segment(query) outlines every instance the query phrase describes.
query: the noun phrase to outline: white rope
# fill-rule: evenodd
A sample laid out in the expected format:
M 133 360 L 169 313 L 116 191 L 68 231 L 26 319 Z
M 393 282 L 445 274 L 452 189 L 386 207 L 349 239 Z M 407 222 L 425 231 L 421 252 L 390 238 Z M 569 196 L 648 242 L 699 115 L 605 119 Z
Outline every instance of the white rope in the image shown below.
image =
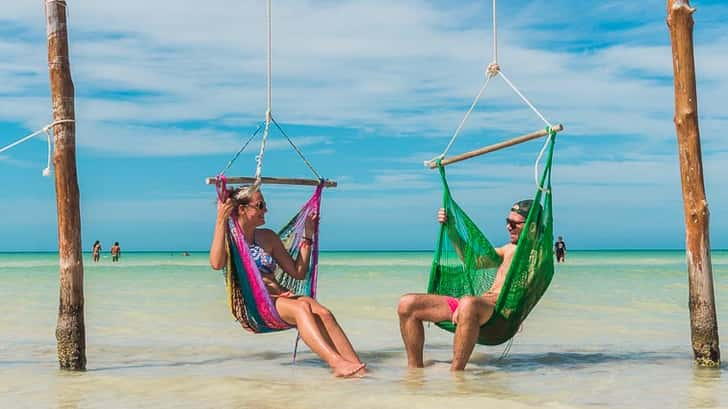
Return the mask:
M 62 120 L 59 120 L 47 125 L 40 129 L 10 144 L 0 148 L 0 153 L 7 151 L 16 146 L 25 142 L 42 133 L 46 133 L 47 137 L 48 149 L 48 157 L 47 166 L 42 172 L 43 176 L 48 176 L 50 173 L 50 169 L 52 150 L 51 136 L 49 130 L 53 128 L 55 125 L 65 123 L 71 123 L 76 121 L 70 119 L 66 119 Z
M 548 130 L 549 134 L 543 146 L 540 151 L 535 163 L 534 168 L 534 177 L 537 188 L 545 193 L 548 193 L 548 189 L 544 189 L 541 185 L 539 178 L 538 166 L 541 160 L 546 149 L 554 136 L 554 134 L 550 127 Z
M 498 63 L 498 54 L 497 31 L 497 21 L 496 4 L 496 0 L 493 0 L 492 5 L 492 9 L 493 31 L 493 63 L 497 65 Z
M 523 100 L 540 118 L 548 127 L 553 128 L 552 124 L 544 117 L 541 113 L 515 86 L 501 70 L 500 72 L 501 76 L 504 80 L 519 96 Z
M 272 111 L 272 7 L 271 0 L 267 0 L 267 5 L 267 73 L 267 101 L 266 122 L 269 123 Z
M 274 118 L 271 118 L 273 123 L 276 127 L 284 136 L 297 153 L 307 166 L 310 169 L 317 179 L 321 180 L 322 178 L 313 166 L 303 154 L 301 150 L 297 147 L 291 139 Z
M 425 166 L 427 166 L 431 163 L 437 160 L 445 157 L 459 135 L 466 122 L 478 103 L 482 96 L 485 92 L 492 76 L 488 74 L 484 83 L 480 90 L 473 101 L 470 107 L 461 121 L 459 125 L 456 129 L 448 144 L 443 152 L 439 155 L 435 157 L 430 160 L 424 162 Z
M 259 153 L 256 157 L 257 164 L 256 168 L 255 179 L 256 177 L 255 185 L 260 185 L 261 181 L 261 175 L 262 171 L 263 159 L 267 138 L 269 134 L 270 128 L 270 121 L 266 120 L 263 135 L 260 149 Z
M 265 118 L 265 124 L 259 153 L 256 157 L 257 164 L 255 176 L 256 180 L 253 184 L 258 185 L 261 183 L 261 176 L 263 163 L 263 159 L 267 140 L 270 130 L 270 126 L 272 118 L 272 4 L 271 0 L 268 0 L 266 9 L 267 25 L 267 83 L 266 88 L 267 100 Z
M 469 118 L 486 89 L 491 78 L 500 75 L 506 83 L 531 109 L 550 129 L 554 127 L 535 106 L 530 101 L 510 80 L 502 71 L 498 62 L 497 20 L 497 15 L 496 0 L 492 0 L 493 44 L 493 60 L 488 66 L 486 70 L 486 80 L 467 112 L 454 133 L 442 154 L 424 162 L 425 166 L 429 166 L 436 161 L 445 157 L 459 135 L 465 123 Z

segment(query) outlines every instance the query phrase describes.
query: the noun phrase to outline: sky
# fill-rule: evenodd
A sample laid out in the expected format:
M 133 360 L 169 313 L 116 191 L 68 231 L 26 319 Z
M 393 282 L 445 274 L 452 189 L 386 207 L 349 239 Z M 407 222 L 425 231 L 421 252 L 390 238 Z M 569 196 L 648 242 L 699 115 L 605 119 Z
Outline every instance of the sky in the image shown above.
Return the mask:
M 442 153 L 482 84 L 486 67 L 493 59 L 490 1 L 372 0 L 273 0 L 272 115 L 322 176 L 339 182 L 339 187 L 325 191 L 321 220 L 321 245 L 323 250 L 430 250 L 437 240 L 436 213 L 443 197 L 439 174 L 424 167 L 422 162 Z M 68 0 L 71 69 L 76 93 L 76 147 L 84 250 L 100 239 L 105 251 L 117 240 L 124 250 L 208 250 L 216 214 L 214 189 L 203 180 L 220 172 L 263 120 L 266 107 L 266 13 L 264 0 L 211 0 L 201 3 L 165 0 L 109 2 Z M 507 75 L 551 123 L 563 123 L 567 129 L 557 137 L 553 170 L 555 234 L 564 236 L 570 249 L 684 249 L 684 223 L 675 127 L 671 53 L 665 1 L 518 1 L 498 3 L 498 62 Z M 728 127 L 728 110 L 723 97 L 728 94 L 728 4 L 720 0 L 693 1 L 700 126 L 712 248 L 728 248 L 728 189 L 720 188 L 728 167 L 728 141 L 720 131 Z M 52 122 L 43 2 L 4 1 L 0 25 L 0 148 Z M 58 247 L 54 178 L 40 175 L 48 156 L 44 134 L 0 154 L 0 251 L 53 251 Z M 534 141 L 449 166 L 446 174 L 454 197 L 496 245 L 507 240 L 504 218 L 512 202 L 535 195 L 534 164 L 543 141 Z M 494 79 L 449 152 L 457 154 L 543 128 L 543 122 L 498 77 Z M 280 133 L 271 132 L 262 174 L 276 177 L 311 177 L 311 173 Z M 264 186 L 270 229 L 280 227 L 312 192 L 306 187 Z M 227 172 L 228 176 L 253 176 L 260 138 L 254 139 Z

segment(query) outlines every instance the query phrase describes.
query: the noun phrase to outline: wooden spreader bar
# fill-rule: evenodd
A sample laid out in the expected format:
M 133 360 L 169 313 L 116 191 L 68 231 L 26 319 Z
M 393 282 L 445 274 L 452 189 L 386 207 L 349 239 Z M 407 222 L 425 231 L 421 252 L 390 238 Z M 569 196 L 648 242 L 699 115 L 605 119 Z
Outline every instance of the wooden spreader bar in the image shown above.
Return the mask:
M 481 155 L 499 150 L 531 140 L 546 136 L 550 133 L 544 129 L 538 131 L 517 137 L 509 140 L 494 144 L 465 153 L 447 158 L 443 158 L 441 161 L 442 166 L 444 166 Z M 557 133 L 563 131 L 564 128 L 562 124 L 557 124 L 551 129 Z M 427 166 L 432 169 L 437 168 L 437 162 L 434 160 L 427 162 Z
M 316 179 L 281 178 L 269 177 L 262 177 L 260 181 L 264 184 L 298 185 L 317 186 L 321 183 Z M 227 177 L 226 180 L 228 184 L 251 184 L 255 182 L 256 178 L 254 177 Z M 324 187 L 337 187 L 337 182 L 328 179 L 324 181 Z M 208 184 L 216 184 L 216 177 L 209 177 L 204 181 Z

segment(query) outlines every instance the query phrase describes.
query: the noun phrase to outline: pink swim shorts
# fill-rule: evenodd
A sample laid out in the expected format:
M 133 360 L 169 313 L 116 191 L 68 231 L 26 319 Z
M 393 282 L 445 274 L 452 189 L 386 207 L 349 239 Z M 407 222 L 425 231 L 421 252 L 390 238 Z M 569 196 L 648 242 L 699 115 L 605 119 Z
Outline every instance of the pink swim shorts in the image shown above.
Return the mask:
M 459 300 L 453 297 L 446 297 L 446 301 L 451 311 L 451 313 L 454 313 L 457 308 L 459 304 Z

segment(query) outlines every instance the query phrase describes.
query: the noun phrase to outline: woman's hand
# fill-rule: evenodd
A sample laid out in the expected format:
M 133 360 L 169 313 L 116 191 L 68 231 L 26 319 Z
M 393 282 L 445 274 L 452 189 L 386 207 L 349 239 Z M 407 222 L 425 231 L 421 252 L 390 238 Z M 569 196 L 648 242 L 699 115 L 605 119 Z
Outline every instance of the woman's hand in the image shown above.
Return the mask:
M 444 208 L 440 208 L 438 212 L 438 222 L 442 224 L 443 224 L 447 223 L 447 214 L 445 209 Z
M 217 219 L 218 223 L 225 223 L 228 218 L 231 214 L 234 206 L 232 200 L 228 198 L 223 202 L 218 201 L 218 210 Z
M 310 212 L 306 218 L 305 222 L 304 237 L 312 239 L 315 231 L 315 227 L 319 217 L 316 212 Z

